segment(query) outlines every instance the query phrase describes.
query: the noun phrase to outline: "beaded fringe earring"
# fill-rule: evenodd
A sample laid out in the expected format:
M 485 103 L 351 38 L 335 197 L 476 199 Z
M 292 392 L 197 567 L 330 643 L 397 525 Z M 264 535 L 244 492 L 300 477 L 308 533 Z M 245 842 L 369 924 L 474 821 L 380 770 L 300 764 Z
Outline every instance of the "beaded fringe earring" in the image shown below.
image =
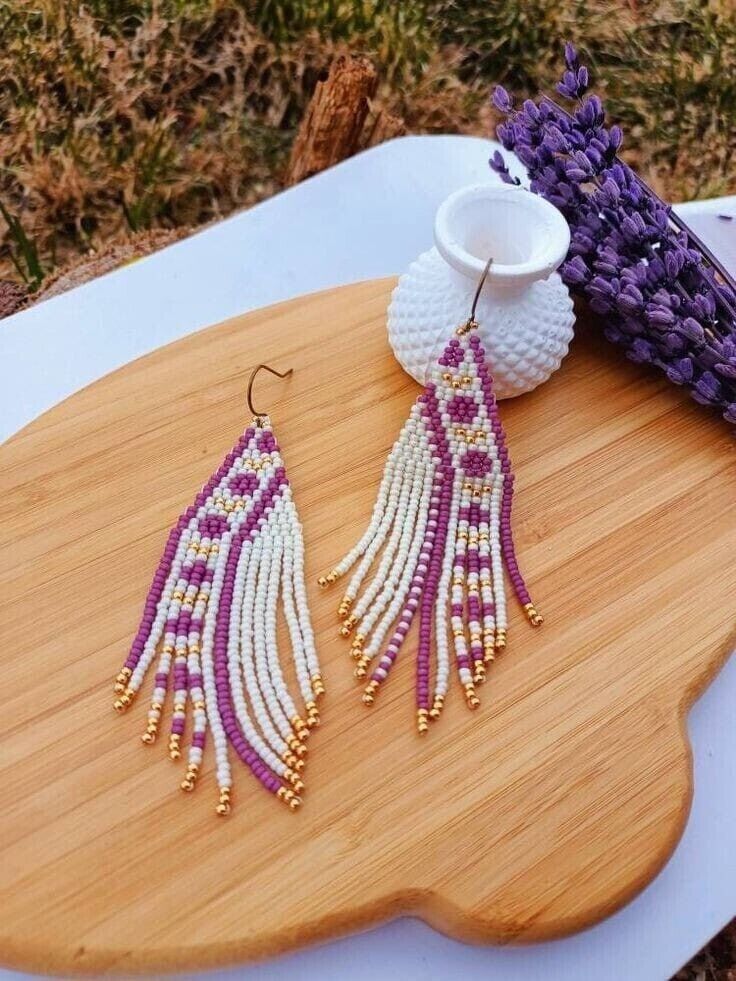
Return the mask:
M 193 791 L 202 761 L 207 729 L 212 732 L 219 792 L 218 815 L 230 812 L 232 779 L 229 746 L 265 787 L 293 810 L 299 806 L 307 736 L 320 719 L 316 702 L 324 692 L 305 593 L 303 537 L 290 487 L 269 418 L 252 408 L 252 387 L 256 373 L 262 368 L 281 378 L 290 375 L 259 364 L 250 377 L 247 400 L 254 419 L 223 462 L 172 529 L 146 600 L 143 616 L 126 661 L 115 682 L 115 711 L 125 711 L 136 695 L 152 662 L 158 659 L 144 743 L 152 744 L 157 737 L 167 691 L 173 691 L 173 711 L 168 742 L 170 759 L 179 760 L 190 706 L 191 736 L 182 790 Z M 300 715 L 284 680 L 276 638 L 276 619 L 279 597 L 288 628 L 296 677 L 306 712 Z
M 370 522 L 362 538 L 328 574 L 319 579 L 320 586 L 328 586 L 357 565 L 338 607 L 342 637 L 351 637 L 357 679 L 370 678 L 362 696 L 364 704 L 372 706 L 379 688 L 386 680 L 418 611 L 419 631 L 416 671 L 417 728 L 422 735 L 441 713 L 449 686 L 450 668 L 449 625 L 457 670 L 469 709 L 480 705 L 475 687 L 485 679 L 487 666 L 506 645 L 507 627 L 504 567 L 532 626 L 543 623 L 532 602 L 517 564 L 511 529 L 511 513 L 514 480 L 490 374 L 474 317 L 478 300 L 491 264 L 489 260 L 477 289 L 468 321 L 459 327 L 440 358 L 389 455 Z M 377 570 L 361 594 L 361 587 L 377 559 Z M 434 682 L 430 684 L 433 633 L 435 656 Z

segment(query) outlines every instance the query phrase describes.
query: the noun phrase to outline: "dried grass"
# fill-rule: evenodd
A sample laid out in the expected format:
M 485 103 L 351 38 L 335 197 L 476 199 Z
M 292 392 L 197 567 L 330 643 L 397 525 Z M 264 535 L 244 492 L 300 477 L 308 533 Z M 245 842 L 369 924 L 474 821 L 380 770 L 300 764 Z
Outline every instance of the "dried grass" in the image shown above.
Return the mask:
M 364 51 L 376 61 L 382 81 L 375 106 L 401 118 L 410 132 L 491 132 L 487 95 L 490 84 L 503 79 L 516 91 L 531 93 L 550 86 L 560 68 L 560 37 L 578 40 L 595 71 L 598 86 L 627 130 L 628 156 L 662 192 L 674 198 L 722 193 L 732 188 L 736 113 L 736 27 L 730 0 L 572 0 L 505 0 L 504 4 L 477 0 L 425 0 L 407 5 L 390 0 L 115 0 L 0 0 L 0 210 L 6 226 L 0 249 L 0 278 L 12 275 L 35 288 L 54 269 L 146 229 L 191 228 L 264 198 L 279 188 L 294 131 L 315 84 L 338 50 Z

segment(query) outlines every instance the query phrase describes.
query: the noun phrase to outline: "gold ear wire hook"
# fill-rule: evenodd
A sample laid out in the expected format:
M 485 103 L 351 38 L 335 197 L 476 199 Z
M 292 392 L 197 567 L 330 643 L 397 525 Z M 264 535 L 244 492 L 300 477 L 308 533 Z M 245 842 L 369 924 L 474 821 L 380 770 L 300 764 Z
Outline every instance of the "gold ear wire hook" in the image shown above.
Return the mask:
M 475 316 L 478 302 L 484 285 L 487 279 L 489 271 L 493 262 L 493 257 L 490 256 L 485 266 L 474 295 L 471 308 L 470 315 L 467 321 L 457 329 L 457 333 L 461 335 L 478 326 Z
M 482 289 L 485 284 L 491 266 L 493 262 L 493 257 L 489 257 L 478 285 L 475 293 L 471 309 L 470 320 L 475 324 L 475 315 L 477 306 Z
M 277 377 L 282 379 L 290 376 L 293 372 L 293 367 L 282 373 L 266 364 L 261 363 L 254 368 L 249 379 L 246 398 L 248 407 L 254 418 L 262 418 L 267 413 L 259 413 L 253 405 L 252 396 L 254 382 L 258 372 L 261 370 L 265 370 Z

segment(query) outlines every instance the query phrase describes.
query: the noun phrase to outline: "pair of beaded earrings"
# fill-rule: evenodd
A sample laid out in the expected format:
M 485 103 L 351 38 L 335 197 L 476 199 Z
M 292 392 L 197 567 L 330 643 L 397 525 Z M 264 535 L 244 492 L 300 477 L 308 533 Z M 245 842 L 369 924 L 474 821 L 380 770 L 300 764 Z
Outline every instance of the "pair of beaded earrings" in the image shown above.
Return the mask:
M 193 791 L 202 760 L 207 728 L 214 743 L 219 794 L 218 814 L 230 812 L 232 780 L 229 746 L 266 788 L 293 810 L 300 807 L 307 738 L 319 719 L 317 702 L 324 692 L 306 597 L 302 532 L 283 463 L 268 416 L 257 412 L 252 405 L 252 385 L 259 369 L 287 377 L 266 365 L 259 365 L 250 377 L 247 400 L 254 420 L 172 530 L 150 588 L 139 629 L 115 685 L 117 712 L 129 707 L 154 659 L 158 658 L 144 744 L 156 741 L 167 691 L 173 689 L 173 710 L 168 742 L 171 759 L 180 759 L 189 705 L 192 730 L 182 790 Z M 490 266 L 489 260 L 475 295 L 470 315 L 447 345 L 389 455 L 369 525 L 360 540 L 319 583 L 326 587 L 356 567 L 339 604 L 340 633 L 351 640 L 356 677 L 368 680 L 361 698 L 369 706 L 390 672 L 417 614 L 419 621 L 415 686 L 418 733 L 424 734 L 441 713 L 449 686 L 451 649 L 468 708 L 479 707 L 477 689 L 497 653 L 506 647 L 507 623 L 504 568 L 532 626 L 542 624 L 518 568 L 511 529 L 513 476 L 491 377 L 475 320 L 476 305 Z M 277 613 L 281 599 L 303 710 L 299 712 L 285 682 L 277 642 Z

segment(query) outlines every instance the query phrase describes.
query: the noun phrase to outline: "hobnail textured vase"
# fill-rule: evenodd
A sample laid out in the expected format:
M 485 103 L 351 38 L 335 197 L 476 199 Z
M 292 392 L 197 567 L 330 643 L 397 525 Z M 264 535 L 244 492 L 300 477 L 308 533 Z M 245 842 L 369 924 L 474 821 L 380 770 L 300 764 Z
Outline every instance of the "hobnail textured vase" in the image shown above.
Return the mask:
M 400 365 L 421 384 L 427 383 L 429 370 L 442 352 L 453 330 L 468 319 L 477 286 L 489 257 L 494 258 L 477 305 L 476 318 L 499 399 L 527 393 L 543 382 L 560 366 L 573 335 L 574 314 L 570 294 L 555 271 L 567 253 L 571 236 L 565 219 L 555 207 L 527 190 L 506 185 L 482 184 L 461 189 L 446 199 L 437 211 L 434 231 L 435 247 L 420 255 L 399 279 L 388 309 L 389 340 Z

